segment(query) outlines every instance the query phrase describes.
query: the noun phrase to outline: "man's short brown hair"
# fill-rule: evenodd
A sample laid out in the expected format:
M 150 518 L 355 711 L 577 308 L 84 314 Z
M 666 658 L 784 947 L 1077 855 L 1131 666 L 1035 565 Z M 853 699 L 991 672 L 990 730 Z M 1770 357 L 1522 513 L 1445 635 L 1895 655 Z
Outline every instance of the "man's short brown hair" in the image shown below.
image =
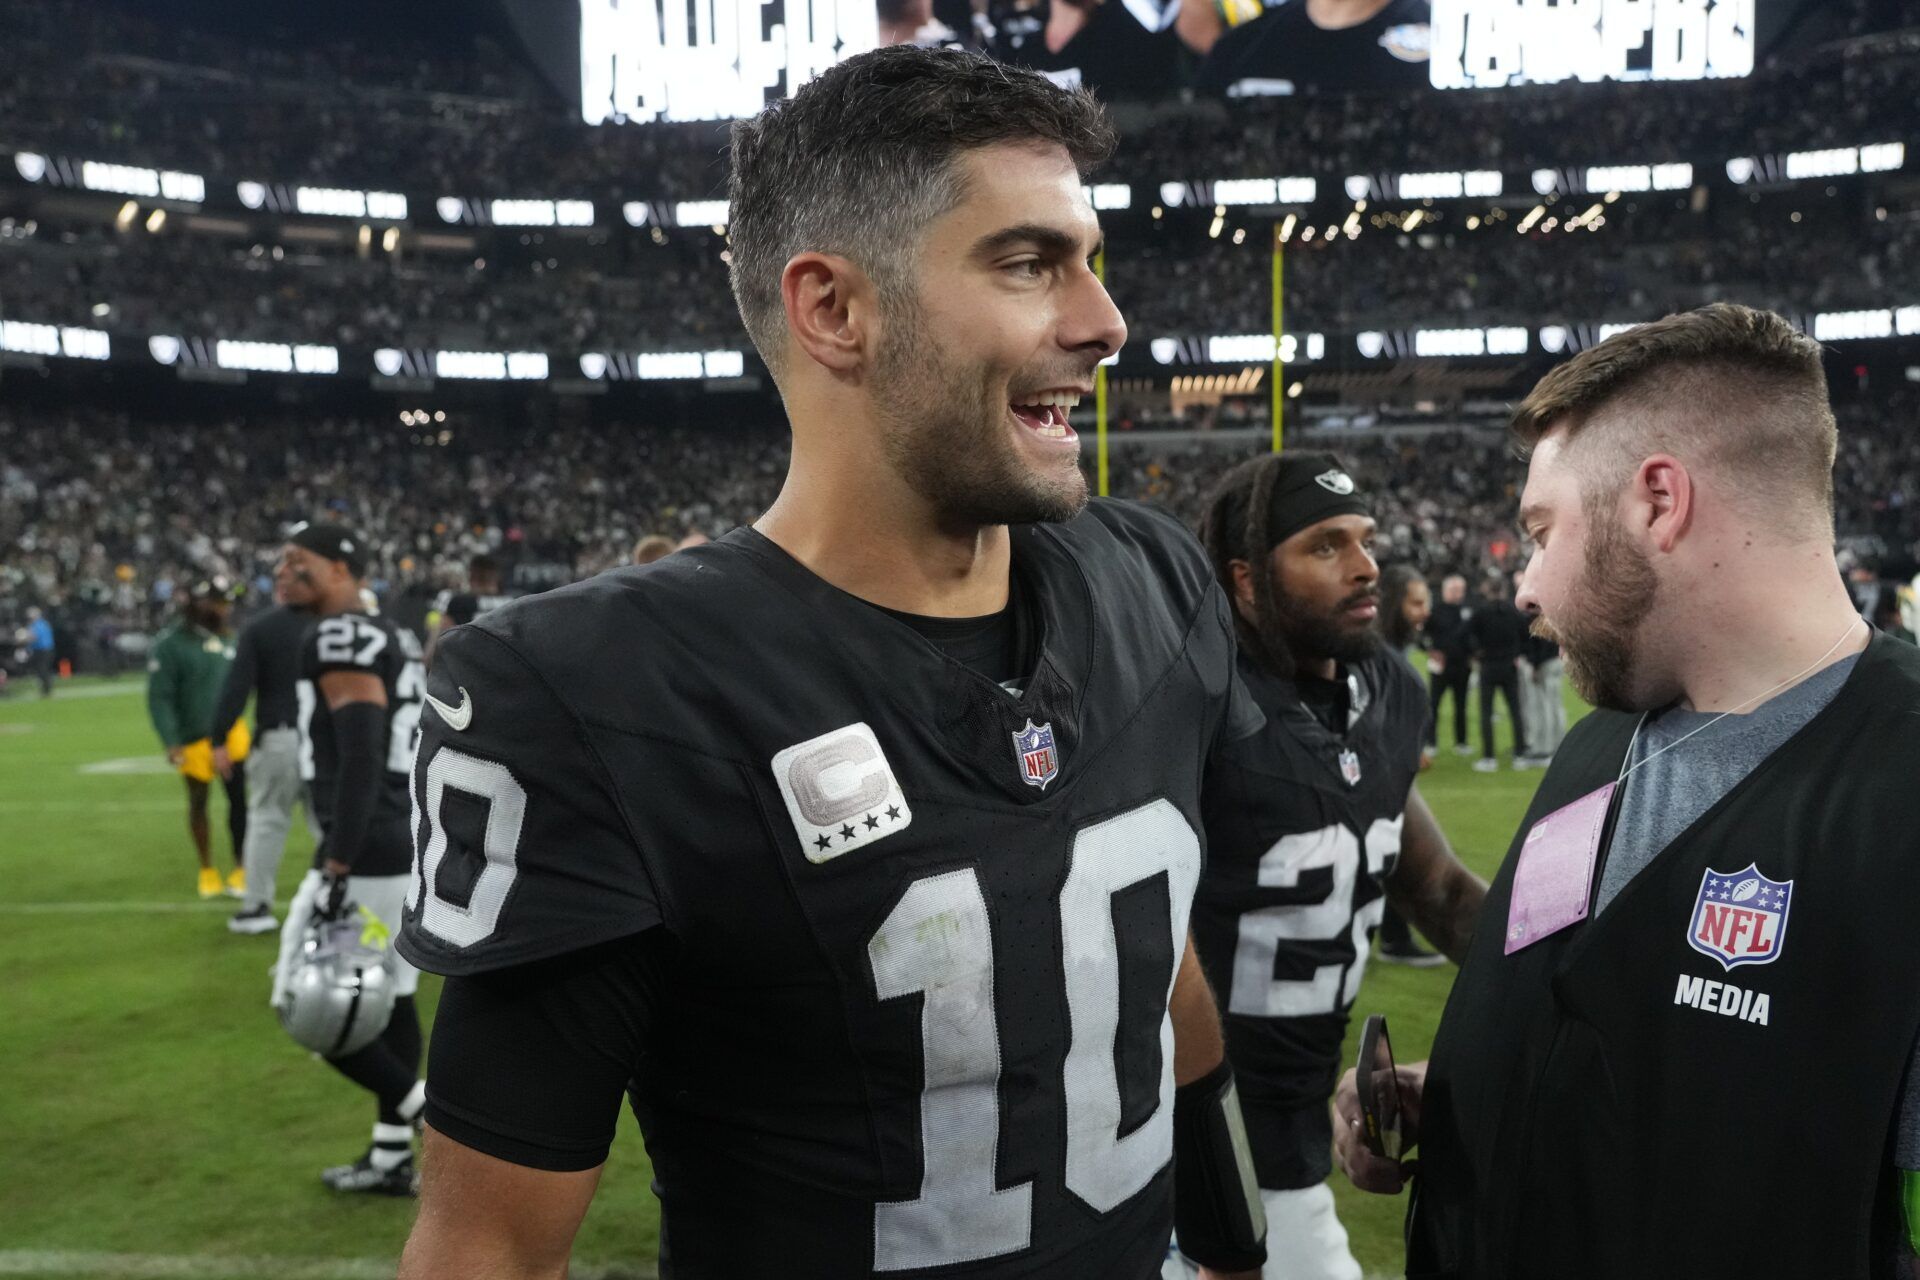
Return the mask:
M 1591 483 L 1610 487 L 1623 469 L 1656 452 L 1669 452 L 1722 474 L 1756 508 L 1774 516 L 1798 511 L 1832 524 L 1832 476 L 1837 440 L 1819 344 L 1776 314 L 1729 303 L 1717 303 L 1632 328 L 1603 342 L 1549 371 L 1515 411 L 1510 425 L 1524 456 L 1551 430 L 1563 428 L 1570 442 L 1598 420 L 1611 448 L 1595 461 Z
M 639 539 L 632 551 L 632 563 L 639 565 L 650 564 L 673 553 L 675 546 L 673 540 L 661 534 L 650 534 Z

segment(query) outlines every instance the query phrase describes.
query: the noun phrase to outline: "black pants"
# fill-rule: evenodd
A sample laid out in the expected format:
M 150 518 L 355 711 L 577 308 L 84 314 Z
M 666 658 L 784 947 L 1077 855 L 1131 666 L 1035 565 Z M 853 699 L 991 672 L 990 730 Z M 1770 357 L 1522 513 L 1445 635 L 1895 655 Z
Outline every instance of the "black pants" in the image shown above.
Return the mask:
M 53 650 L 32 650 L 29 657 L 29 668 L 40 683 L 42 697 L 51 696 L 55 670 L 55 655 Z
M 1428 745 L 1437 745 L 1437 728 L 1441 706 L 1446 694 L 1451 691 L 1454 698 L 1454 730 L 1456 743 L 1464 746 L 1468 741 L 1468 692 L 1471 673 L 1470 661 L 1466 656 L 1445 655 L 1443 672 L 1430 675 L 1431 719 L 1428 728 Z
M 1483 759 L 1495 759 L 1493 716 L 1493 694 L 1497 690 L 1503 695 L 1513 728 L 1513 754 L 1516 759 L 1527 754 L 1525 728 L 1519 700 L 1519 677 L 1516 662 L 1483 662 L 1480 671 L 1480 682 L 1478 699 Z

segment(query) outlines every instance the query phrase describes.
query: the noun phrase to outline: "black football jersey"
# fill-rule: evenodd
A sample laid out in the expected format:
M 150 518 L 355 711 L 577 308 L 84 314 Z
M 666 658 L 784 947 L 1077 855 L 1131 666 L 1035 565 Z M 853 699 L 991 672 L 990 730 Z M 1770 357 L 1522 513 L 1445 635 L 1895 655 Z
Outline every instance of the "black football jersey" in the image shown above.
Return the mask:
M 787 1276 L 1146 1277 L 1159 1274 L 1171 1223 L 1172 1028 L 1166 1009 L 1203 855 L 1199 784 L 1213 742 L 1259 722 L 1234 679 L 1230 615 L 1198 545 L 1172 518 L 1132 504 L 1098 501 L 1071 523 L 1013 528 L 1013 559 L 1037 606 L 1038 655 L 1017 694 L 949 657 L 910 626 L 820 580 L 757 532 L 739 529 L 718 542 L 511 605 L 445 637 L 431 678 L 434 697 L 468 709 L 462 727 L 428 714 L 415 773 L 420 852 L 400 949 L 420 967 L 456 976 L 524 963 L 662 925 L 680 956 L 633 1087 L 662 1202 L 663 1251 L 676 1278 Z
M 387 752 L 380 793 L 364 846 L 353 866 L 357 876 L 406 875 L 412 862 L 408 783 L 426 687 L 421 645 L 411 632 L 384 617 L 347 613 L 319 619 L 308 632 L 303 646 L 296 689 L 301 776 L 309 783 L 313 815 L 323 834 L 313 864 L 320 867 L 327 855 L 324 833 L 331 825 L 337 795 L 338 747 L 329 712 L 316 684 L 320 676 L 337 670 L 378 675 L 384 687 L 387 705 Z
M 1418 766 L 1428 712 L 1426 690 L 1403 658 L 1383 646 L 1373 657 L 1344 666 L 1349 693 L 1347 733 L 1334 734 L 1305 708 L 1293 682 L 1275 677 L 1244 656 L 1238 664 L 1248 690 L 1267 717 L 1264 731 L 1224 747 L 1206 778 L 1204 812 L 1210 859 L 1196 899 L 1193 924 L 1198 953 L 1225 1014 L 1229 1057 L 1234 1067 L 1260 1183 L 1274 1190 L 1317 1184 L 1330 1170 L 1328 1109 L 1349 1014 L 1384 907 L 1383 883 L 1398 861 L 1405 806 Z

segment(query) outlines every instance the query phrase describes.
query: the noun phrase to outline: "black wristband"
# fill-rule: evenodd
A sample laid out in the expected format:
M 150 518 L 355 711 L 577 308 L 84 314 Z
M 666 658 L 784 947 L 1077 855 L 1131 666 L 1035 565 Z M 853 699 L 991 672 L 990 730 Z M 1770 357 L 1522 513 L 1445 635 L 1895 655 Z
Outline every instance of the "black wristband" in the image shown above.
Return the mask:
M 1195 1262 L 1220 1271 L 1258 1270 L 1267 1258 L 1265 1216 L 1230 1065 L 1224 1059 L 1211 1073 L 1176 1090 L 1174 1115 L 1175 1233 L 1180 1252 Z
M 331 711 L 331 723 L 337 744 L 336 781 L 332 818 L 325 831 L 323 856 L 352 866 L 361 851 L 376 808 L 385 768 L 387 713 L 385 704 L 354 700 Z

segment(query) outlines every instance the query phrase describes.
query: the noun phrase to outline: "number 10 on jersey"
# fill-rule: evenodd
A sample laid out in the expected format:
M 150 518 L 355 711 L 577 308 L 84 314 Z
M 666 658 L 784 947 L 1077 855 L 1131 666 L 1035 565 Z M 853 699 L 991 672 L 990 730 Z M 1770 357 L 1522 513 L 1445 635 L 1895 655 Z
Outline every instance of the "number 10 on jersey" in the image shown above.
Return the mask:
M 924 1169 L 918 1197 L 875 1205 L 875 1270 L 894 1271 L 947 1265 L 1017 1252 L 1032 1243 L 1032 1182 L 996 1188 L 1001 1060 L 994 990 L 994 938 L 978 871 L 967 867 L 914 880 L 867 945 L 878 995 L 883 1001 L 920 995 L 923 1073 L 919 1116 Z M 1170 802 L 1159 800 L 1076 832 L 1058 906 L 1070 1035 L 1062 1078 L 1067 1140 L 1063 1185 L 1096 1212 L 1108 1212 L 1145 1187 L 1166 1163 L 1172 1148 L 1173 1028 L 1161 1001 L 1159 1101 L 1148 1121 L 1120 1137 L 1122 1099 L 1114 1052 L 1119 1029 L 1122 940 L 1114 926 L 1113 895 L 1165 872 L 1176 970 L 1185 948 L 1188 914 L 1200 867 L 1200 844 L 1190 824 Z

